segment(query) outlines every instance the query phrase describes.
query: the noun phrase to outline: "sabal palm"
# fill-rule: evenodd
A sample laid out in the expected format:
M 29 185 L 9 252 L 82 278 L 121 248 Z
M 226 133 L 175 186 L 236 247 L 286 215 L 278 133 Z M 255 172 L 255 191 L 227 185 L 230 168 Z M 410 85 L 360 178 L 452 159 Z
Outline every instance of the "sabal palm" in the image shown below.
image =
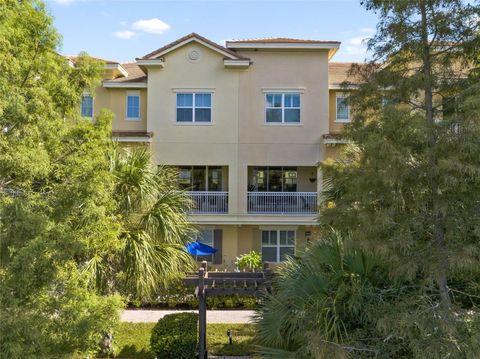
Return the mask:
M 177 175 L 174 169 L 164 166 L 156 166 L 152 164 L 150 151 L 142 147 L 130 149 L 116 149 L 112 157 L 110 168 L 115 180 L 115 191 L 116 213 L 120 223 L 120 245 L 117 251 L 109 257 L 91 261 L 90 266 L 96 266 L 97 282 L 105 286 L 108 282 L 110 287 L 121 292 L 131 299 L 149 300 L 160 290 L 193 268 L 193 259 L 185 250 L 185 244 L 192 237 L 193 229 L 187 219 L 187 213 L 192 204 L 189 198 L 177 188 Z
M 357 349 L 353 338 L 348 337 L 351 323 L 367 323 L 369 318 L 362 318 L 363 313 L 361 309 L 372 299 L 370 288 L 384 278 L 379 274 L 375 259 L 358 252 L 348 252 L 344 251 L 342 237 L 337 233 L 333 233 L 330 239 L 313 244 L 303 255 L 300 260 L 290 258 L 282 264 L 274 283 L 274 294 L 266 297 L 263 305 L 257 313 L 257 332 L 260 345 L 258 350 L 262 357 L 271 358 L 344 358 L 350 356 L 358 358 L 365 352 Z

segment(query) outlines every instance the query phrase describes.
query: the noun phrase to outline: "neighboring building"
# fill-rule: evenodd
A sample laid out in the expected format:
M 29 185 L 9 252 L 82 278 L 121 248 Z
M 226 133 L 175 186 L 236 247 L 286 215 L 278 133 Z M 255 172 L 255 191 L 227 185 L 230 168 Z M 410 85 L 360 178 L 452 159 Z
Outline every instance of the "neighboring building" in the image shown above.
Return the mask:
M 156 163 L 177 166 L 179 170 L 179 185 L 190 191 L 196 206 L 190 218 L 200 229 L 200 240 L 219 249 L 219 253 L 210 259 L 213 264 L 232 268 L 238 255 L 254 250 L 261 251 L 265 261 L 276 262 L 302 248 L 314 235 L 318 212 L 318 194 L 321 189 L 321 174 L 318 169 L 319 162 L 336 155 L 343 125 L 351 120 L 348 105 L 340 83 L 345 80 L 351 64 L 330 62 L 341 43 L 334 41 L 295 40 L 286 38 L 228 41 L 225 48 L 193 33 L 128 64 L 107 62 L 107 77 L 93 98 L 85 93 L 81 111 L 84 116 L 94 116 L 102 108 L 110 108 L 114 113 L 113 137 L 123 143 L 145 143 L 150 146 Z

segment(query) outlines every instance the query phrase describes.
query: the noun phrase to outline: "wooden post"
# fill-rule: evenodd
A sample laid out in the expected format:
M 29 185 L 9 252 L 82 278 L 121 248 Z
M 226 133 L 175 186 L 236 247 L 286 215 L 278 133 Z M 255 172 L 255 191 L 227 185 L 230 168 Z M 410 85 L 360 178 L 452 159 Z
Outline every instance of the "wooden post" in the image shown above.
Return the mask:
M 204 329 L 204 325 L 206 321 L 206 302 L 205 298 L 204 277 L 205 273 L 204 272 L 204 268 L 200 268 L 198 276 L 198 291 L 199 313 L 199 359 L 206 359 L 205 354 L 205 340 L 206 334 Z
M 202 261 L 199 271 L 198 295 L 199 307 L 199 359 L 207 359 L 208 357 L 206 345 L 206 306 L 205 283 L 205 276 L 209 274 L 207 274 L 207 261 Z
M 265 284 L 267 293 L 271 294 L 271 286 L 272 272 L 271 270 L 268 262 L 263 262 L 263 270 L 264 278 L 267 280 Z

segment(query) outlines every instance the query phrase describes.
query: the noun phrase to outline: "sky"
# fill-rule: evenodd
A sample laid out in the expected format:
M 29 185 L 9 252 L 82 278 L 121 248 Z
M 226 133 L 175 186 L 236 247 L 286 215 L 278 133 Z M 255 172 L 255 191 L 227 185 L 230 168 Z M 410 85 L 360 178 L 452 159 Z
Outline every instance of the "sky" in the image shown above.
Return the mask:
M 63 37 L 62 46 L 60 52 L 65 55 L 75 55 L 84 50 L 91 56 L 122 62 L 130 62 L 167 44 L 191 32 L 195 32 L 222 45 L 228 40 L 273 37 L 283 37 L 318 40 L 333 40 L 342 42 L 340 49 L 332 60 L 341 62 L 362 61 L 366 58 L 366 46 L 362 40 L 374 35 L 377 16 L 360 6 L 360 0 L 310 0 L 296 1 L 278 0 L 211 1 L 205 0 L 176 1 L 154 0 L 46 0 L 48 10 L 54 18 L 54 24 Z

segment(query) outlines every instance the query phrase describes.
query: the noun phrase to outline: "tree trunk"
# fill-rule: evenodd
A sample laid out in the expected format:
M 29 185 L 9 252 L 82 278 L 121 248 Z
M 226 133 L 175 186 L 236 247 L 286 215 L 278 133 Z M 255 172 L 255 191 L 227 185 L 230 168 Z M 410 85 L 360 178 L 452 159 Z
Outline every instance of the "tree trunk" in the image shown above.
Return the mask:
M 437 263 L 437 282 L 442 306 L 447 307 L 451 304 L 447 280 L 448 258 L 446 251 L 445 236 L 444 215 L 441 210 L 439 196 L 439 171 L 436 151 L 437 141 L 435 127 L 435 122 L 433 108 L 432 64 L 430 53 L 430 45 L 428 37 L 427 10 L 427 6 L 424 0 L 420 0 L 421 22 L 422 26 L 421 31 L 423 50 L 424 90 L 426 117 L 429 131 L 429 144 L 430 148 L 429 159 L 429 174 L 432 198 L 431 197 L 432 210 L 433 232 L 433 237 L 437 250 L 438 255 L 436 259 L 442 263 Z

